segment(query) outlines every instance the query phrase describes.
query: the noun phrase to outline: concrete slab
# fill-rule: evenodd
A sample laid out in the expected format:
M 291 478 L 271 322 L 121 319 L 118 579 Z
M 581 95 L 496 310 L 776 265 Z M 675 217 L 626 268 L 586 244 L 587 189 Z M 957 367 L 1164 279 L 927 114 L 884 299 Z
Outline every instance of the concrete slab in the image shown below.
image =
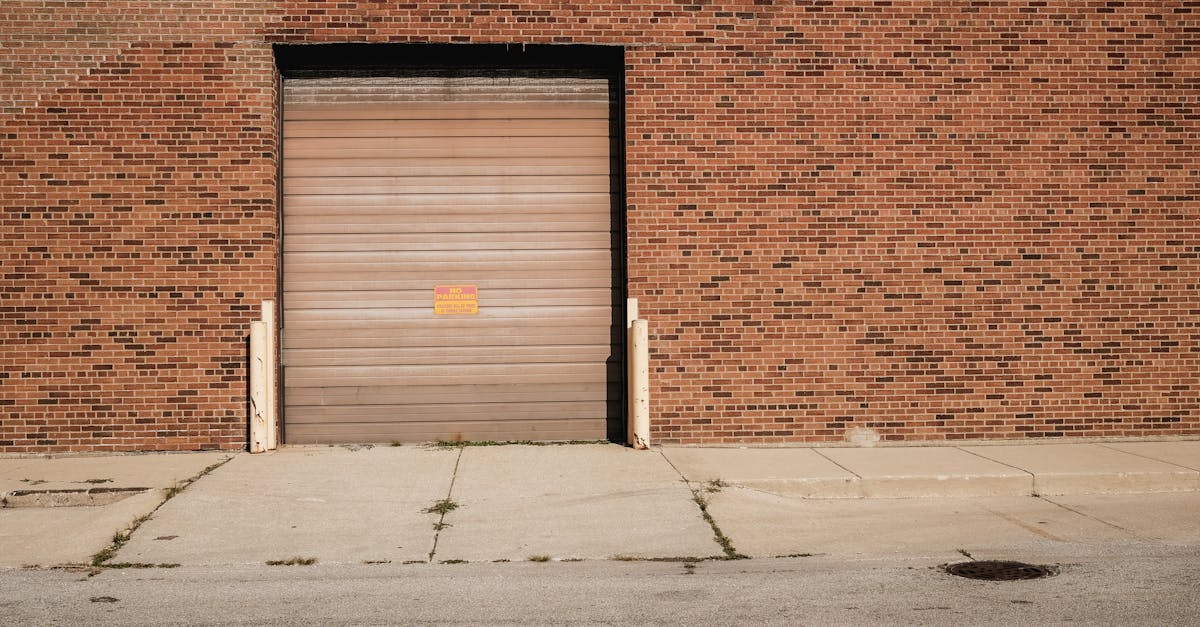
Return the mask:
M 27 458 L 0 458 L 0 495 L 16 490 L 23 489 L 28 489 L 33 479 L 29 479 L 22 470 L 28 460 Z
M 23 489 L 49 489 L 89 487 L 140 487 L 167 488 L 180 481 L 193 477 L 209 466 L 234 456 L 229 452 L 198 452 L 194 453 L 164 453 L 98 456 L 26 458 L 0 461 L 0 479 L 20 481 Z
M 703 520 L 686 484 L 657 451 L 638 451 L 615 445 L 571 445 L 563 446 L 513 446 L 464 448 L 452 497 L 462 506 L 445 517 L 450 526 L 441 532 L 435 560 L 507 560 L 518 561 L 544 555 L 553 559 L 631 557 L 682 557 L 722 555 L 709 526 Z
M 815 449 L 818 453 L 860 477 L 861 496 L 871 498 L 952 497 L 981 496 L 1026 496 L 1032 493 L 1032 475 L 952 447 L 888 447 L 884 448 L 829 448 Z
M 134 520 L 153 511 L 164 499 L 161 491 L 151 490 L 102 507 L 76 507 L 0 509 L 0 567 L 51 566 L 70 564 L 90 564 L 93 555 L 109 546 L 116 532 L 127 529 Z
M 1083 443 L 1070 444 L 981 446 L 962 447 L 965 451 L 1032 473 L 1036 493 L 1046 495 L 1155 492 L 1172 491 L 1192 491 L 1200 489 L 1200 475 L 1197 471 L 1115 449 L 1108 445 Z
M 790 498 L 742 488 L 728 488 L 711 497 L 709 511 L 738 552 L 754 557 L 771 557 L 813 554 L 852 558 L 866 558 L 902 555 L 926 557 L 946 562 L 963 560 L 960 549 L 970 553 L 996 555 L 1015 550 L 1037 550 L 1068 542 L 1135 540 L 1132 536 L 1120 530 L 1034 497 L 994 497 L 903 499 L 833 499 L 819 500 Z
M 1200 441 L 1162 441 L 1160 442 L 1145 442 L 1111 443 L 1105 444 L 1106 447 L 1179 466 L 1193 470 L 1200 471 Z
M 735 485 L 753 488 L 781 495 L 817 498 L 849 498 L 862 496 L 859 477 L 839 466 L 810 448 L 700 448 L 664 447 L 660 451 L 688 480 L 699 483 L 719 480 Z
M 1159 493 L 1128 495 L 1073 495 L 1049 497 L 1051 501 L 1123 529 L 1141 538 L 1171 544 L 1195 546 L 1200 543 L 1200 492 L 1165 492 Z
M 194 565 L 258 563 L 295 557 L 316 558 L 322 562 L 407 561 L 428 559 L 434 536 L 432 525 L 437 518 L 421 511 L 448 493 L 458 451 L 403 447 L 351 448 L 343 447 L 289 447 L 265 455 L 242 455 L 205 477 L 168 502 L 136 532 L 113 561 Z
M 89 563 L 94 554 L 109 546 L 115 533 L 127 529 L 134 520 L 152 512 L 165 498 L 163 489 L 195 476 L 211 465 L 229 458 L 231 454 L 224 452 L 206 453 L 126 455 L 110 456 L 7 459 L 0 460 L 0 476 L 20 490 L 75 489 L 98 485 L 104 487 L 147 487 L 151 489 L 102 506 L 0 509 L 0 567 L 47 566 L 74 563 Z M 103 483 L 87 483 L 98 479 L 110 479 Z

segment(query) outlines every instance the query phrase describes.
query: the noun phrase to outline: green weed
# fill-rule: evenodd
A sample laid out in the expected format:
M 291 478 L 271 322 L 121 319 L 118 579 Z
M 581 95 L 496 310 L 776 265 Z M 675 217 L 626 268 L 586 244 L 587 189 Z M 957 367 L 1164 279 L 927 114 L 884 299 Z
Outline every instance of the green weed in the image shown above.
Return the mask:
M 306 566 L 315 564 L 317 562 L 317 558 L 293 557 L 285 560 L 270 560 L 266 562 L 266 565 L 275 566 L 292 566 L 297 565 Z

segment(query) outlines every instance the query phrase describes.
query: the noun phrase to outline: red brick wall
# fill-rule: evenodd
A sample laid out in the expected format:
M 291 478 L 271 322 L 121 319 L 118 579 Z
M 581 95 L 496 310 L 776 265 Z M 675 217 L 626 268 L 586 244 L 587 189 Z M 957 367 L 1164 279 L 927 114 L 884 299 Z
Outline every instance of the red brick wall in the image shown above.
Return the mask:
M 259 301 L 275 293 L 276 184 L 275 81 L 271 48 L 263 42 L 249 43 L 225 26 L 223 37 L 208 33 L 187 16 L 147 9 L 144 16 L 120 3 L 7 2 L 0 23 L 0 100 L 7 104 L 0 127 L 0 266 L 0 452 L 230 448 L 244 447 L 246 427 L 245 338 Z
M 653 437 L 662 443 L 839 441 L 863 428 L 891 440 L 1200 434 L 1200 295 L 1200 188 L 1200 2 L 730 2 L 726 3 L 40 2 L 9 0 L 0 19 L 0 239 L 0 451 L 238 448 L 245 443 L 245 327 L 276 288 L 275 93 L 270 43 L 363 41 L 615 44 L 626 47 L 628 288 L 652 323 Z

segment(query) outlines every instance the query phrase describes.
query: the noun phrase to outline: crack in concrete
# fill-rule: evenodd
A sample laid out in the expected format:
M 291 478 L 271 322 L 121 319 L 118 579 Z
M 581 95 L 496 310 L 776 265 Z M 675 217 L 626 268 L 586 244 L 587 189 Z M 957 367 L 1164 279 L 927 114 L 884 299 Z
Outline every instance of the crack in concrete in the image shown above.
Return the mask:
M 713 534 L 713 539 L 722 549 L 725 559 L 731 560 L 748 559 L 746 555 L 739 553 L 733 545 L 732 541 L 720 528 L 711 514 L 708 510 L 708 500 L 683 474 L 659 448 L 657 452 L 680 477 L 693 495 L 693 501 L 699 509 L 703 519 L 709 526 Z
M 1098 443 L 1099 446 L 1117 452 L 1132 455 L 1145 459 L 1173 466 L 1187 470 L 1200 471 L 1200 463 L 1196 463 L 1195 467 L 1183 465 L 1141 453 L 1115 448 L 1108 443 Z
M 1038 495 L 1034 498 L 1040 499 L 1065 510 L 1080 516 L 1090 519 L 1127 534 L 1139 540 L 1146 541 L 1152 541 L 1151 538 L 1144 537 L 1128 529 L 1116 524 L 1079 510 L 1070 507 L 1058 502 L 1054 501 L 1047 497 L 1042 495 Z
M 195 475 L 178 482 L 164 491 L 164 498 L 149 512 L 133 520 L 127 528 L 116 532 L 110 545 L 93 555 L 91 564 L 92 568 L 109 568 L 118 566 L 107 564 L 116 554 L 122 546 L 128 542 L 141 525 L 152 518 L 157 511 L 173 498 L 193 484 L 232 460 L 235 456 L 231 455 L 208 466 Z
M 819 456 L 825 459 L 839 468 L 852 475 L 858 480 L 858 484 L 861 492 L 861 485 L 863 480 L 862 476 L 823 453 L 816 447 L 809 449 Z
M 438 521 L 434 526 L 435 533 L 433 541 L 433 545 L 429 554 L 428 563 L 433 563 L 436 553 L 441 531 L 446 527 L 445 520 L 448 511 L 443 511 L 440 516 Z M 457 477 L 459 467 L 465 447 L 459 447 L 457 456 L 450 483 L 444 502 L 451 502 L 452 498 L 453 490 Z
M 1020 467 L 997 460 L 977 452 L 968 450 L 955 446 L 954 449 L 982 459 L 1008 467 L 1025 474 L 1029 475 L 1030 479 L 1030 495 L 1036 496 L 1037 490 L 1037 475 L 1033 472 Z

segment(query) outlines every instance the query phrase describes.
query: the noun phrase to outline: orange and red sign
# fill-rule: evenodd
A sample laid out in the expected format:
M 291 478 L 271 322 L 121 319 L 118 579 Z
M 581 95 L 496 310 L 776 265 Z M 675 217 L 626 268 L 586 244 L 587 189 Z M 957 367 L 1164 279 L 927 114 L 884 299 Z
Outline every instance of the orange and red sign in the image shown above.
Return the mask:
M 474 285 L 440 285 L 435 287 L 434 294 L 434 315 L 443 315 L 478 314 L 478 288 Z

